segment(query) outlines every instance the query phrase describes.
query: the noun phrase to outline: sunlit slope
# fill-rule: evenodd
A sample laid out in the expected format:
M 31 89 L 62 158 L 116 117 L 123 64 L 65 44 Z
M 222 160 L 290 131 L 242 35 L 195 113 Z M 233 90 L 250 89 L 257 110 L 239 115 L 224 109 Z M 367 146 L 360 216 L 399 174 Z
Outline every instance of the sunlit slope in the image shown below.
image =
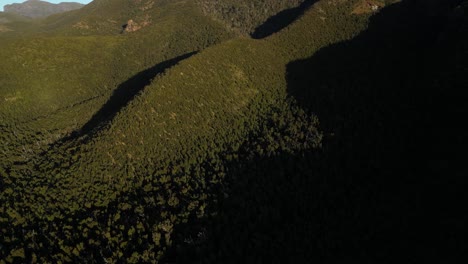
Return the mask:
M 338 40 L 344 41 L 353 38 L 367 28 L 369 17 L 382 8 L 398 1 L 396 0 L 330 0 L 326 1 L 319 1 L 313 5 L 293 23 L 279 32 L 269 37 L 269 40 L 282 50 L 283 53 L 288 55 L 291 61 L 311 56 L 321 48 L 334 43 Z M 363 5 L 366 7 L 361 13 L 357 14 L 355 10 Z M 379 7 L 375 12 L 371 8 L 373 4 Z
M 187 1 L 177 0 L 173 1 L 165 0 L 143 0 L 139 1 L 117 0 L 96 0 L 79 10 L 51 16 L 44 20 L 41 29 L 47 31 L 52 30 L 61 32 L 63 34 L 83 35 L 96 34 L 118 34 L 122 32 L 122 27 L 127 24 L 130 20 L 139 27 L 146 27 L 160 22 L 161 18 L 165 17 L 168 13 L 181 12 L 181 7 L 185 7 L 190 6 L 191 9 L 203 12 L 206 16 L 220 23 L 229 30 L 242 35 L 247 35 L 251 34 L 261 25 L 271 17 L 285 10 L 296 7 L 305 2 L 315 2 L 315 0 L 252 0 L 248 1 L 244 0 L 239 1 L 225 0 L 197 0 Z
M 239 129 L 231 127 L 237 124 L 233 121 L 240 117 L 247 131 L 255 131 L 255 125 L 249 128 L 248 123 L 256 124 L 276 103 L 280 105 L 287 100 L 286 65 L 298 57 L 309 56 L 322 47 L 332 43 L 349 39 L 366 27 L 366 16 L 357 16 L 352 14 L 353 3 L 331 4 L 325 0 L 310 9 L 305 15 L 286 30 L 278 32 L 275 36 L 261 41 L 244 38 L 234 40 L 209 48 L 197 55 L 182 62 L 167 73 L 157 78 L 126 108 L 119 113 L 108 130 L 104 130 L 93 136 L 92 144 L 101 144 L 121 133 L 121 138 L 116 141 L 126 143 L 111 147 L 137 149 L 139 141 L 143 150 L 129 155 L 135 157 L 152 152 L 151 148 L 161 152 L 155 157 L 163 157 L 179 152 L 178 148 L 192 145 L 193 143 L 183 143 L 186 136 L 199 137 L 207 132 L 210 137 L 217 136 L 223 131 L 210 127 L 218 122 L 227 122 L 219 127 L 229 126 L 229 133 L 234 133 Z M 321 23 L 320 13 L 326 10 L 331 20 L 341 17 L 344 21 L 340 23 Z M 162 141 L 160 148 L 150 144 L 144 144 L 145 139 Z M 302 49 L 287 50 L 294 43 L 302 43 Z M 253 121 L 244 121 L 244 111 L 250 114 Z M 111 151 L 123 155 L 126 151 Z M 116 173 L 122 173 L 122 169 L 116 169 Z M 339 29 L 341 34 L 333 34 Z M 112 146 L 98 147 L 106 149 Z M 145 167 L 143 158 L 142 161 L 141 166 Z M 126 142 L 126 140 L 136 140 L 133 142 Z M 234 135 L 225 138 L 235 138 Z M 169 156 L 169 161 L 174 159 Z
M 153 66 L 158 63 L 211 45 L 232 37 L 234 33 L 227 33 L 225 24 L 213 18 L 212 14 L 202 13 L 203 9 L 198 2 L 177 1 L 113 1 L 94 1 L 82 9 L 52 16 L 42 20 L 36 20 L 21 27 L 16 31 L 11 32 L 23 38 L 2 38 L 4 49 L 0 52 L 4 62 L 2 66 L 2 97 L 6 103 L 1 106 L 1 115 L 5 122 L 2 135 L 7 157 L 13 152 L 26 159 L 38 153 L 37 149 L 31 151 L 30 147 L 39 148 L 46 146 L 74 130 L 79 129 L 106 101 L 114 89 L 139 72 Z M 257 7 L 266 4 L 260 1 L 252 5 L 241 4 L 245 7 L 233 13 L 239 13 L 247 7 L 253 15 Z M 290 6 L 282 2 L 269 8 L 268 14 L 272 14 Z M 251 27 L 258 26 L 268 15 L 262 14 L 263 19 L 250 23 Z M 65 38 L 64 35 L 71 36 L 89 35 L 89 38 Z M 99 38 L 94 35 L 111 35 L 116 38 Z M 68 68 L 69 63 L 74 61 L 76 65 Z M 97 63 L 90 64 L 95 58 Z M 226 6 L 233 4 L 225 2 Z M 30 35 L 32 39 L 24 38 Z
M 147 0 L 139 1 L 117 0 L 95 0 L 81 9 L 65 13 L 54 15 L 49 17 L 43 21 L 41 28 L 46 31 L 60 32 L 61 34 L 82 35 L 107 34 L 115 35 L 121 33 L 122 27 L 128 20 L 132 19 L 138 22 L 146 21 L 147 25 L 152 24 L 153 19 L 164 17 L 169 11 L 167 6 L 172 6 L 181 1 Z
M 177 163 L 178 155 L 182 153 L 184 157 L 206 155 L 206 149 L 193 148 L 199 143 L 220 140 L 239 141 L 258 125 L 258 120 L 279 100 L 284 100 L 285 93 L 284 64 L 282 58 L 276 55 L 275 48 L 265 43 L 244 39 L 232 41 L 209 49 L 185 61 L 154 80 L 152 84 L 146 87 L 143 92 L 116 116 L 108 130 L 104 130 L 93 136 L 93 140 L 85 145 L 78 141 L 85 153 L 87 149 L 109 149 L 111 155 L 93 151 L 92 155 L 99 155 L 99 157 L 89 156 L 89 160 L 105 161 L 101 164 L 114 164 L 104 169 L 118 178 L 128 173 L 119 166 L 128 166 L 127 160 L 132 162 L 138 171 L 144 172 L 148 166 L 154 166 L 160 162 Z M 87 161 L 78 167 L 85 170 L 79 174 L 88 175 L 97 169 L 86 165 Z M 264 65 L 264 59 L 270 62 Z M 226 142 L 218 145 L 223 146 L 229 142 Z
M 0 112 L 4 114 L 13 108 L 18 112 L 10 114 L 16 119 L 22 120 L 21 113 L 25 114 L 27 118 L 33 118 L 35 114 L 44 115 L 59 108 L 99 94 L 96 90 L 102 89 L 105 85 L 112 86 L 124 81 L 133 75 L 160 62 L 189 52 L 196 51 L 230 37 L 220 26 L 196 12 L 191 12 L 186 8 L 182 8 L 178 14 L 166 14 L 163 21 L 149 28 L 126 35 L 111 37 L 37 37 L 12 41 L 3 46 L 0 52 L 1 59 L 0 70 L 2 77 L 0 86 L 2 99 L 8 103 L 1 106 Z
M 15 156 L 29 157 L 34 154 L 34 149 L 52 142 L 69 131 L 92 114 L 89 107 L 93 105 L 109 93 L 111 88 L 111 73 L 103 70 L 109 68 L 113 59 L 112 53 L 119 41 L 108 38 L 78 38 L 72 39 L 58 37 L 31 39 L 11 42 L 2 46 L 0 53 L 0 102 L 1 136 L 2 150 L 0 154 L 2 163 L 6 163 L 10 160 L 15 160 Z M 79 112 L 74 111 L 82 106 L 88 107 Z
M 39 116 L 46 115 L 63 107 L 88 99 L 92 96 L 99 96 L 99 92 L 93 93 L 103 88 L 111 73 L 101 70 L 108 68 L 113 58 L 113 51 L 119 43 L 118 39 L 104 38 L 69 38 L 57 37 L 55 38 L 39 38 L 13 42 L 2 47 L 0 70 L 3 76 L 0 80 L 1 98 L 3 102 L 0 106 L 2 116 L 20 122 L 29 120 Z
M 232 33 L 228 33 L 222 25 L 205 16 L 197 10 L 185 5 L 177 6 L 177 12 L 168 12 L 160 15 L 160 20 L 156 23 L 136 31 L 110 36 L 87 36 L 83 37 L 73 36 L 64 37 L 60 32 L 52 31 L 40 37 L 37 32 L 27 38 L 5 38 L 0 53 L 1 62 L 0 67 L 0 97 L 2 101 L 0 108 L 0 116 L 2 120 L 2 140 L 4 147 L 3 151 L 6 156 L 2 161 L 14 160 L 13 156 L 21 155 L 23 160 L 35 155 L 42 148 L 71 132 L 80 128 L 99 110 L 117 88 L 137 74 L 162 62 L 206 47 L 232 37 Z

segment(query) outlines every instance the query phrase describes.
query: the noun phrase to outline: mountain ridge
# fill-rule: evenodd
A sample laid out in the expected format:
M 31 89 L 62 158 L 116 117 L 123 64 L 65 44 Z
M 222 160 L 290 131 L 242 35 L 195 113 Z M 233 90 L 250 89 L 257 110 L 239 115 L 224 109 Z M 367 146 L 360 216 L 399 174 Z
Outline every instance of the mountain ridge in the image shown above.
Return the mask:
M 28 0 L 22 3 L 17 3 L 9 4 L 4 6 L 4 13 L 12 13 L 31 18 L 37 18 L 46 17 L 53 14 L 75 10 L 80 8 L 85 5 L 75 2 L 63 2 L 56 4 L 50 3 L 46 1 L 38 0 Z

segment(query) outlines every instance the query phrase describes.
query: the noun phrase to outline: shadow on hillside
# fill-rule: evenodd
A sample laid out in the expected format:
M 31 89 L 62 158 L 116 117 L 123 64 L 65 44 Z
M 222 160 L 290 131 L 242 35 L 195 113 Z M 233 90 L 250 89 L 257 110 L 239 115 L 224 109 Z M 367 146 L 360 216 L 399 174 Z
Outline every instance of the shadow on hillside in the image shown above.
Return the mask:
M 352 40 L 326 47 L 308 59 L 290 63 L 287 68 L 288 92 L 306 109 L 317 114 L 326 133 L 323 149 L 295 155 L 284 154 L 271 158 L 258 158 L 231 168 L 229 176 L 233 186 L 229 198 L 222 199 L 217 217 L 191 225 L 178 237 L 179 247 L 170 253 L 166 263 L 309 263 L 313 260 L 364 260 L 383 262 L 393 259 L 413 263 L 420 259 L 462 255 L 467 244 L 463 235 L 467 219 L 459 202 L 464 193 L 460 158 L 449 154 L 461 150 L 462 136 L 467 133 L 461 121 L 467 113 L 465 104 L 458 98 L 467 80 L 467 20 L 462 20 L 465 28 L 460 32 L 452 29 L 446 34 L 439 34 L 449 29 L 447 17 L 428 15 L 424 7 L 409 1 L 387 7 L 371 18 L 369 29 Z M 460 30 L 460 21 L 450 23 Z M 451 250 L 446 256 L 444 250 Z
M 255 29 L 251 36 L 256 39 L 260 39 L 265 38 L 281 30 L 289 25 L 297 19 L 304 14 L 307 9 L 314 4 L 318 0 L 306 0 L 297 7 L 289 9 L 282 11 L 275 15 L 271 17 L 264 23 Z
M 151 83 L 152 79 L 166 70 L 172 67 L 181 61 L 193 56 L 197 52 L 191 52 L 160 63 L 150 68 L 140 72 L 117 87 L 110 98 L 92 118 L 79 130 L 78 134 L 81 135 L 88 134 L 97 128 L 104 124 L 111 122 L 118 112 L 123 108 L 139 94 L 145 87 Z
M 327 47 L 308 59 L 294 62 L 287 66 L 289 91 L 303 107 L 317 114 L 328 137 L 324 143 L 326 147 L 322 163 L 331 167 L 321 169 L 330 178 L 348 182 L 347 191 L 358 196 L 349 195 L 348 201 L 354 205 L 356 214 L 344 218 L 343 225 L 354 216 L 356 229 L 372 227 L 365 232 L 360 232 L 350 238 L 368 237 L 369 241 L 357 246 L 357 250 L 370 250 L 361 255 L 381 259 L 392 257 L 393 252 L 415 259 L 426 257 L 440 257 L 442 248 L 460 249 L 463 243 L 460 235 L 455 235 L 466 218 L 461 216 L 457 196 L 463 193 L 460 186 L 461 178 L 447 177 L 447 173 L 460 166 L 449 153 L 456 151 L 462 139 L 452 136 L 464 131 L 459 121 L 465 111 L 463 104 L 446 96 L 461 96 L 460 82 L 463 75 L 447 77 L 447 73 L 457 71 L 456 60 L 446 62 L 458 52 L 450 47 L 466 35 L 466 31 L 444 49 L 442 43 L 447 42 L 442 33 L 447 30 L 447 22 L 450 17 L 438 12 L 445 9 L 442 1 L 435 10 L 426 5 L 421 1 L 407 1 L 389 7 L 373 17 L 368 30 L 353 40 Z

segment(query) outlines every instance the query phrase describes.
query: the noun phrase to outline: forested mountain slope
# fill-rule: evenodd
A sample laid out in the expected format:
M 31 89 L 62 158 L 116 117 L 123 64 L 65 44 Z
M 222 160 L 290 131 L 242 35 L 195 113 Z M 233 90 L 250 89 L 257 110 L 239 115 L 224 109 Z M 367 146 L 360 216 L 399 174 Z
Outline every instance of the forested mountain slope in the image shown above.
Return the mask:
M 253 34 L 256 28 L 263 24 L 271 17 L 281 12 L 281 11 L 295 8 L 306 2 L 314 2 L 316 1 L 304 0 L 277 1 L 271 0 L 260 0 L 256 1 L 240 0 L 237 1 L 233 0 L 222 1 L 210 0 L 197 0 L 198 4 L 201 6 L 203 11 L 207 14 L 218 20 L 223 22 L 226 26 L 243 34 Z
M 5 37 L 7 34 L 11 34 L 11 32 L 16 30 L 19 28 L 23 28 L 28 26 L 29 24 L 28 23 L 30 19 L 25 17 L 9 13 L 1 12 L 0 13 L 0 36 L 1 36 Z
M 0 23 L 4 24 L 9 23 L 18 22 L 27 21 L 31 20 L 29 18 L 25 17 L 15 14 L 4 12 L 0 12 Z
M 20 155 L 26 158 L 33 154 L 17 150 L 23 147 L 27 150 L 41 148 L 61 137 L 84 125 L 111 95 L 114 90 L 132 76 L 157 64 L 175 57 L 204 48 L 232 36 L 221 26 L 193 10 L 188 6 L 180 6 L 178 12 L 170 12 L 170 6 L 160 8 L 165 12 L 159 15 L 161 21 L 140 31 L 110 36 L 67 37 L 59 34 L 43 36 L 33 32 L 30 38 L 5 38 L 0 55 L 3 62 L 0 66 L 2 77 L 0 81 L 2 92 L 1 97 L 4 102 L 0 105 L 2 118 L 9 121 L 4 123 L 2 137 L 4 138 L 6 155 L 2 162 L 13 158 L 12 156 Z M 20 139 L 14 134 L 21 134 Z
M 144 1 L 96 0 L 82 9 L 47 18 L 24 38 L 9 38 L 0 52 L 0 107 L 2 148 L 0 155 L 0 260 L 7 262 L 54 262 L 271 263 L 281 263 L 354 259 L 377 261 L 395 257 L 399 251 L 413 261 L 430 252 L 436 258 L 438 245 L 415 226 L 421 215 L 429 177 L 421 181 L 416 176 L 421 165 L 411 161 L 425 141 L 415 124 L 425 124 L 435 143 L 447 134 L 431 126 L 431 116 L 463 112 L 461 104 L 438 112 L 434 108 L 445 88 L 455 93 L 466 84 L 464 60 L 458 54 L 466 54 L 466 5 L 458 1 L 441 3 L 438 9 L 415 1 L 345 0 L 297 1 L 227 1 Z M 462 222 L 461 218 L 454 215 L 438 218 L 432 223 Z M 448 245 L 462 248 L 461 240 L 455 236 Z M 445 230 L 435 232 L 435 238 L 443 240 Z M 434 79 L 423 79 L 425 72 L 433 73 Z M 447 164 L 440 162 L 437 169 L 444 171 Z M 413 243 L 420 243 L 422 250 L 412 247 Z M 422 82 L 427 90 L 416 89 Z

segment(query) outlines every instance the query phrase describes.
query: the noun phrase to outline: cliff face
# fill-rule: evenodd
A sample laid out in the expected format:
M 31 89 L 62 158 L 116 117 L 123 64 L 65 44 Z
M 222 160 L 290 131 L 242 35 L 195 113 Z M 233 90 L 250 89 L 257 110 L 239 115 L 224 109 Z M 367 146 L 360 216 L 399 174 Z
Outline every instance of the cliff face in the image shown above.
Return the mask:
M 33 18 L 44 17 L 57 13 L 69 11 L 81 8 L 83 5 L 79 3 L 70 2 L 64 3 L 54 4 L 43 1 L 37 0 L 29 0 L 22 3 L 6 5 L 4 7 L 5 12 L 18 14 L 24 16 Z

